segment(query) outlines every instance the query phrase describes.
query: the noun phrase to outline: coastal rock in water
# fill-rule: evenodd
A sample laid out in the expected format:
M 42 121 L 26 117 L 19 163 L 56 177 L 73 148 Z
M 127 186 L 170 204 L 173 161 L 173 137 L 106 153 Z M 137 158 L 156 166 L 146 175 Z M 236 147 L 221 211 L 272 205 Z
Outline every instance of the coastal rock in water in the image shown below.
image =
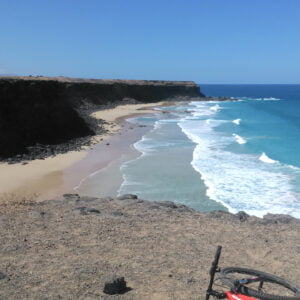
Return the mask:
M 138 199 L 138 196 L 133 194 L 126 194 L 122 195 L 116 198 L 119 200 L 128 200 L 133 199 L 131 200 L 136 199 Z
M 103 292 L 110 295 L 121 294 L 122 294 L 129 290 L 128 289 L 126 286 L 126 282 L 124 279 L 124 277 L 119 277 L 106 282 L 105 283 L 104 287 Z

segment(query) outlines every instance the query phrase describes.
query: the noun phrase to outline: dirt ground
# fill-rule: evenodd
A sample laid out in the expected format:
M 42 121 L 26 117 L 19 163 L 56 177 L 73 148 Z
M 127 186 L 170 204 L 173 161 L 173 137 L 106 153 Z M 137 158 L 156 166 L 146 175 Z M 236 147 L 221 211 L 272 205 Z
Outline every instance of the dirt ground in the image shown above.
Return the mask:
M 217 244 L 224 246 L 219 266 L 242 266 L 261 270 L 281 276 L 300 285 L 300 221 L 289 217 L 278 215 L 260 219 L 252 217 L 242 222 L 238 216 L 223 212 L 200 213 L 183 206 L 160 202 L 149 202 L 137 199 L 120 200 L 109 198 L 101 199 L 69 196 L 61 200 L 51 200 L 39 203 L 5 204 L 0 205 L 0 276 L 0 299 L 204 299 L 209 277 L 208 273 Z M 113 276 L 123 276 L 131 290 L 122 295 L 109 296 L 103 293 L 104 283 Z

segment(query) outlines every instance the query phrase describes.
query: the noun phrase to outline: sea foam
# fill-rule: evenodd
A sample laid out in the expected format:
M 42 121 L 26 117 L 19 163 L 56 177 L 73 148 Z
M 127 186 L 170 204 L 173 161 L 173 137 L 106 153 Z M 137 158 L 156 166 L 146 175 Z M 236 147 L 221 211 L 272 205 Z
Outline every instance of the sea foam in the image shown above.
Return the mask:
M 237 125 L 240 125 L 241 119 L 236 119 L 231 122 Z
M 270 158 L 263 152 L 260 156 L 259 159 L 260 161 L 271 164 L 273 164 L 279 162 Z
M 246 144 L 247 143 L 246 139 L 236 134 L 232 134 L 238 144 Z
M 217 105 L 211 106 L 210 109 L 211 110 L 216 112 L 220 110 L 220 107 L 217 103 Z
M 241 154 L 223 150 L 233 141 L 229 137 L 215 130 L 210 116 L 210 121 L 202 117 L 197 120 L 190 121 L 189 119 L 180 120 L 179 125 L 182 130 L 191 140 L 197 144 L 194 150 L 191 166 L 200 174 L 202 179 L 207 187 L 207 197 L 221 203 L 233 213 L 243 210 L 250 214 L 255 215 L 260 217 L 269 212 L 276 213 L 285 213 L 297 217 L 297 211 L 300 211 L 300 196 L 293 192 L 293 187 L 291 183 L 291 175 L 285 173 L 287 166 L 275 163 L 278 162 L 270 158 L 264 153 L 261 154 L 258 161 L 254 154 Z M 246 141 L 244 138 L 234 133 L 233 135 L 236 141 L 243 145 Z M 213 113 L 217 116 L 218 112 L 216 109 Z M 267 164 L 261 165 L 259 160 Z M 197 116 L 201 116 L 200 111 Z M 202 111 L 206 110 L 202 107 Z
M 279 162 L 270 158 L 262 149 L 260 153 L 252 146 L 257 146 L 256 139 L 252 138 L 250 143 L 251 134 L 247 130 L 253 125 L 249 121 L 247 126 L 235 127 L 231 124 L 239 125 L 244 117 L 243 111 L 229 109 L 234 105 L 247 106 L 247 100 L 241 103 L 235 102 L 220 105 L 216 103 L 196 101 L 179 108 L 173 108 L 172 113 L 166 115 L 160 114 L 159 120 L 154 123 L 155 135 L 148 135 L 133 146 L 143 154 L 137 160 L 148 159 L 149 166 L 143 166 L 142 171 L 152 176 L 153 166 L 151 160 L 154 153 L 158 158 L 161 153 L 168 153 L 169 149 L 175 149 L 184 145 L 178 135 L 171 138 L 165 135 L 167 128 L 178 125 L 182 132 L 193 142 L 190 147 L 194 147 L 193 154 L 190 162 L 193 169 L 197 172 L 207 188 L 206 193 L 210 199 L 220 203 L 234 213 L 242 210 L 252 215 L 261 216 L 267 213 L 286 213 L 300 218 L 300 196 L 295 188 L 294 181 L 299 171 L 297 167 Z M 124 176 L 124 184 L 125 188 L 122 192 L 143 193 L 147 190 L 159 189 L 157 193 L 165 193 L 165 186 L 154 187 L 141 178 L 143 185 L 138 185 L 135 181 L 140 177 Z M 122 168 L 125 173 L 134 174 L 132 168 L 139 168 L 138 164 L 130 164 Z M 176 171 L 177 160 L 171 164 L 175 173 Z M 244 147 L 233 146 L 233 140 Z M 182 196 L 179 200 L 174 196 L 175 201 L 184 201 Z M 237 129 L 239 134 L 231 132 Z M 201 207 L 201 198 L 198 206 Z M 168 159 L 173 160 L 169 154 Z M 182 169 L 178 172 L 182 175 Z M 237 112 L 237 117 L 233 114 Z M 242 136 L 246 135 L 247 139 Z

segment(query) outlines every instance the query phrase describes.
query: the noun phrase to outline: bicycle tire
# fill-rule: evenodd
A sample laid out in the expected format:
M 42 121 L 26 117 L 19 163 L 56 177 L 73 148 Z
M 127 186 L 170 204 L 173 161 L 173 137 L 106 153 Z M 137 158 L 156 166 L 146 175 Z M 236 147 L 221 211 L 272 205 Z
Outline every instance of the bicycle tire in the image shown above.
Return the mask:
M 271 274 L 256 270 L 244 268 L 234 267 L 228 267 L 222 269 L 219 274 L 219 278 L 222 283 L 234 290 L 236 287 L 234 280 L 226 276 L 230 273 L 238 273 L 247 275 L 258 276 L 264 277 L 264 282 L 274 283 L 278 285 L 282 286 L 296 294 L 295 296 L 279 296 L 266 293 L 255 290 L 242 284 L 239 289 L 239 293 L 252 297 L 258 298 L 264 300 L 300 300 L 300 288 L 291 282 L 284 279 Z

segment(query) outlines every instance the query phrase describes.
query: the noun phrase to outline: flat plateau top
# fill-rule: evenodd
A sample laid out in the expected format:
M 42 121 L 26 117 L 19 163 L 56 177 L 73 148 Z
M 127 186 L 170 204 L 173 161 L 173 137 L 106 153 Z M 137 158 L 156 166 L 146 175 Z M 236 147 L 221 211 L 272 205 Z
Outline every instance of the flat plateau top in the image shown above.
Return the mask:
M 300 265 L 300 247 L 299 243 L 300 221 L 287 216 L 278 215 L 275 219 L 261 219 L 250 217 L 242 223 L 238 216 L 223 212 L 200 213 L 186 207 L 169 202 L 149 202 L 144 200 L 128 198 L 121 200 L 109 198 L 98 199 L 67 194 L 64 199 L 40 202 L 17 202 L 17 198 L 11 197 L 11 205 L 0 205 L 0 271 L 7 276 L 0 281 L 0 299 L 9 299 L 35 299 L 111 299 L 102 292 L 105 281 L 114 276 L 124 276 L 131 291 L 111 298 L 120 300 L 159 299 L 204 299 L 209 277 L 208 273 L 217 245 L 224 245 L 219 266 L 241 266 L 260 270 L 283 277 L 300 285 L 300 268 L 296 267 Z
M 0 81 L 1 79 L 8 80 L 22 80 L 45 81 L 54 81 L 70 83 L 83 83 L 106 84 L 114 84 L 119 83 L 117 84 L 136 85 L 143 85 L 164 86 L 178 86 L 199 87 L 196 83 L 192 81 L 172 81 L 150 80 L 131 80 L 109 79 L 98 79 L 76 78 L 72 78 L 61 76 L 55 77 L 33 76 L 0 76 Z

